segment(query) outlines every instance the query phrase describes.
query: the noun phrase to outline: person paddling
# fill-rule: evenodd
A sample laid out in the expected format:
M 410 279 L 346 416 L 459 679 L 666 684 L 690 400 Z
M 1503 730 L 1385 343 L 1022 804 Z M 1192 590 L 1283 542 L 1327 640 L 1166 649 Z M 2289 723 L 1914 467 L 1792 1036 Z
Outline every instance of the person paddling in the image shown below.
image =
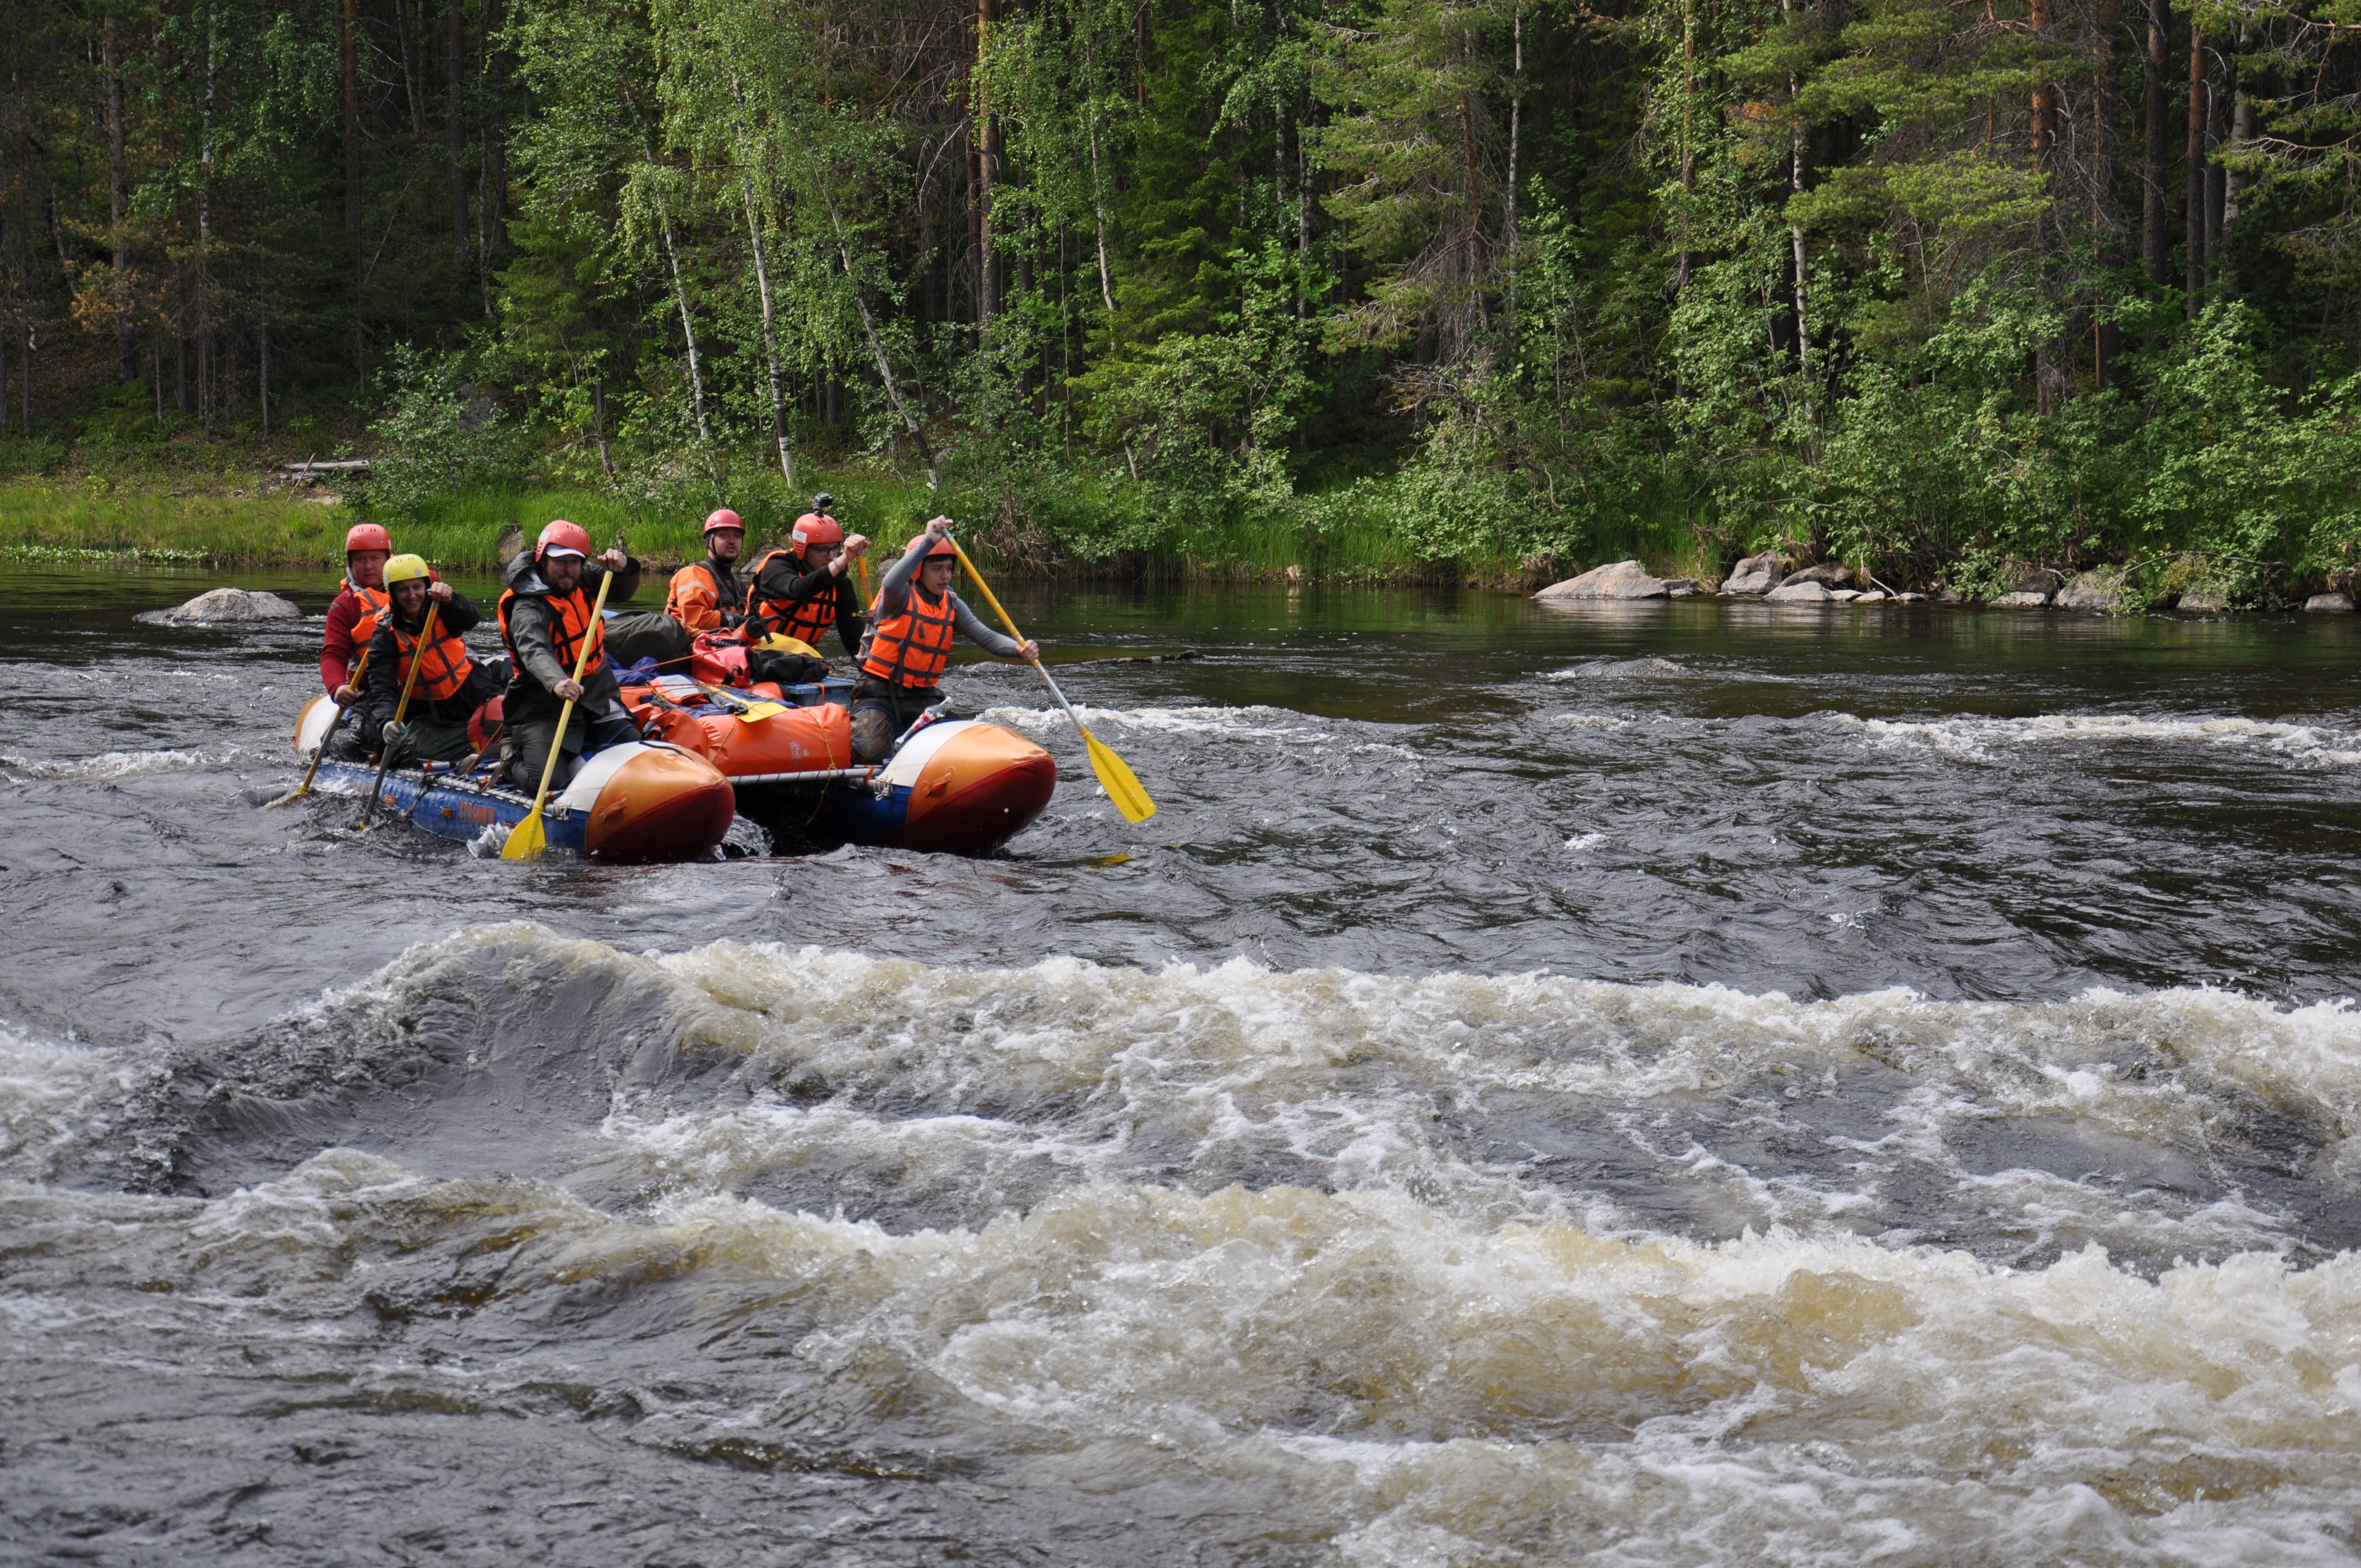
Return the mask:
M 456 762 L 476 751 L 469 722 L 483 704 L 497 695 L 508 674 L 504 665 L 481 666 L 471 658 L 461 638 L 482 620 L 479 609 L 447 583 L 433 580 L 427 563 L 416 554 L 396 554 L 383 565 L 383 581 L 391 600 L 369 643 L 368 668 L 358 718 L 361 734 L 388 748 L 385 758 L 392 766 L 407 766 L 423 760 Z M 401 695 L 414 662 L 418 670 L 405 721 L 395 723 Z M 430 602 L 436 611 L 433 635 L 421 657 L 419 649 Z
M 620 550 L 611 550 L 592 562 L 588 535 L 579 525 L 559 519 L 544 528 L 533 552 L 521 552 L 510 565 L 496 612 L 512 666 L 503 705 L 508 736 L 504 752 L 509 778 L 529 790 L 538 784 L 553 746 L 563 753 L 552 787 L 560 787 L 571 778 L 584 750 L 639 738 L 636 725 L 622 706 L 614 672 L 604 658 L 605 629 L 593 608 L 601 579 L 612 573 L 615 582 L 609 599 L 629 598 L 638 587 L 642 569 Z M 571 673 L 587 639 L 591 652 L 579 684 Z M 563 737 L 558 734 L 558 717 L 566 702 L 577 704 Z
M 930 521 L 883 578 L 852 693 L 851 747 L 853 761 L 865 763 L 881 761 L 909 725 L 938 700 L 939 684 L 954 633 L 979 645 L 996 659 L 1032 662 L 1038 658 L 1038 645 L 1030 639 L 1020 642 L 989 628 L 950 589 L 959 554 L 950 534 L 950 520 L 939 516 Z
M 748 620 L 761 624 L 749 629 L 756 637 L 776 632 L 817 649 L 826 630 L 833 625 L 847 653 L 858 654 L 863 636 L 863 616 L 847 567 L 866 553 L 870 542 L 861 534 L 846 538 L 839 522 L 827 513 L 833 497 L 824 493 L 815 497 L 815 510 L 799 517 L 791 532 L 791 546 L 769 553 L 755 567 L 747 598 Z
M 324 635 L 320 670 L 324 688 L 339 706 L 348 707 L 361 696 L 351 677 L 360 650 L 368 645 L 389 602 L 383 580 L 384 569 L 392 551 L 389 533 L 380 524 L 362 523 L 349 529 L 346 542 L 346 574 L 329 609 Z
M 744 531 L 741 519 L 734 510 L 726 508 L 715 510 L 704 522 L 703 535 L 708 553 L 706 560 L 684 565 L 673 575 L 664 610 L 689 632 L 722 632 L 735 630 L 745 618 L 746 590 L 736 576 L 736 565 L 743 550 Z

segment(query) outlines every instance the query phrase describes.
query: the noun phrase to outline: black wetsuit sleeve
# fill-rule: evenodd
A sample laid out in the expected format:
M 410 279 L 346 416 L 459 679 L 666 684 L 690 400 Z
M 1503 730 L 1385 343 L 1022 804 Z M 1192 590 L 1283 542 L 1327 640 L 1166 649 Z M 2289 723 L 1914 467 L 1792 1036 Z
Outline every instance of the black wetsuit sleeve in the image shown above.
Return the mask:
M 368 667 L 364 679 L 361 698 L 346 720 L 347 727 L 356 727 L 374 750 L 382 725 L 392 718 L 398 703 L 402 674 L 401 661 L 389 620 L 382 620 L 368 643 Z
M 481 623 L 483 618 L 480 610 L 469 598 L 455 590 L 450 602 L 440 606 L 437 622 L 438 635 L 463 636 Z
M 642 566 L 639 560 L 626 555 L 627 565 L 622 571 L 613 574 L 614 583 L 604 602 L 609 606 L 630 601 L 637 593 L 642 578 Z M 601 579 L 609 574 L 596 559 L 584 562 L 581 582 L 582 591 L 595 601 Z
M 837 579 L 836 591 L 837 595 L 836 627 L 848 654 L 858 656 L 864 630 L 863 619 L 859 607 L 858 590 L 848 574 Z

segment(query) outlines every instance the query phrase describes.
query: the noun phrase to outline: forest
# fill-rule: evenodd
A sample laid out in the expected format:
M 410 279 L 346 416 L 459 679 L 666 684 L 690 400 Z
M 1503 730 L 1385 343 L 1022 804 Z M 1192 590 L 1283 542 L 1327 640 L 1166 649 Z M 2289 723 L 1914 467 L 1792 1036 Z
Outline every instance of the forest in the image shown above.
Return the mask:
M 774 523 L 824 484 L 871 485 L 900 526 L 948 510 L 1003 560 L 1048 570 L 1134 572 L 1186 563 L 1531 580 L 1630 554 L 1711 576 L 1763 544 L 1982 598 L 2029 565 L 2205 575 L 2242 603 L 2267 604 L 2361 566 L 2361 0 L 7 0 L 11 45 L 0 115 L 0 465 L 19 475 L 148 455 L 361 453 L 375 466 L 351 499 L 378 515 L 425 518 L 484 490 L 557 485 L 691 518 L 719 500 Z

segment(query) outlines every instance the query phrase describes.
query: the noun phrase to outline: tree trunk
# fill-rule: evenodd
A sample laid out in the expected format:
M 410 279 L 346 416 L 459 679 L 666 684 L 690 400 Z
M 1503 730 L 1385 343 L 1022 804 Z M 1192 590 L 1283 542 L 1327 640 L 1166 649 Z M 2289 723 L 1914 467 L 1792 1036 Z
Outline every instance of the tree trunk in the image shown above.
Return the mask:
M 2047 74 L 2046 63 L 2037 60 L 2035 76 L 2030 97 L 2030 151 L 2035 169 L 2045 171 L 2050 169 L 2057 136 L 2054 91 Z M 2028 28 L 2037 49 L 2047 42 L 2053 20 L 2050 0 L 2030 0 Z
M 990 105 L 989 84 L 983 80 L 988 68 L 997 12 L 996 0 L 976 0 L 977 43 L 974 75 L 975 117 L 978 281 L 977 306 L 979 326 L 986 333 L 999 308 L 998 257 L 995 253 L 993 207 L 1001 148 L 1001 133 Z
M 403 73 L 405 104 L 409 115 L 412 137 L 423 138 L 425 115 L 419 51 L 411 24 L 409 0 L 394 0 L 396 27 Z
M 366 385 L 365 339 L 362 313 L 363 196 L 357 63 L 357 0 L 345 0 L 341 7 L 342 119 L 344 163 L 344 225 L 349 233 L 352 268 L 351 314 L 357 386 Z
M 2209 112 L 2204 38 L 2192 19 L 2190 40 L 2190 92 L 2187 117 L 2185 186 L 2185 311 L 2191 320 L 2199 313 L 2205 284 L 2206 240 L 2206 186 L 2205 130 Z
M 2169 282 L 2169 239 L 2167 192 L 2169 153 L 2169 0 L 2147 0 L 2147 22 L 2144 117 L 2142 258 L 2152 283 L 2159 287 Z
M 677 306 L 683 323 L 692 394 L 692 403 L 701 445 L 709 448 L 711 444 L 697 347 L 689 304 L 677 256 L 674 230 L 660 192 L 656 198 L 664 247 L 675 287 Z
M 2092 135 L 2091 162 L 2092 172 L 2092 220 L 2101 268 L 2112 268 L 2121 261 L 2121 228 L 2117 201 L 2115 123 L 2120 111 L 2120 78 L 2119 0 L 2100 0 L 2097 16 L 2097 60 L 2093 76 L 2094 125 Z M 2110 321 L 2096 322 L 2093 338 L 2094 385 L 2103 389 L 2107 366 L 2120 352 L 2120 330 Z
M 2252 99 L 2243 74 L 2235 80 L 2230 130 L 2230 145 L 2234 156 L 2252 141 L 2255 132 Z M 2220 236 L 2225 252 L 2238 224 L 2241 213 L 2241 198 L 2247 181 L 2242 170 L 2234 167 L 2225 170 L 2224 198 Z M 2235 271 L 2225 270 L 2221 281 L 2235 295 L 2243 291 Z
M 448 162 L 447 180 L 455 269 L 463 274 L 467 267 L 468 240 L 466 203 L 464 97 L 464 43 L 463 0 L 448 0 L 446 14 L 446 92 L 445 137 Z
M 1096 231 L 1096 258 L 1104 307 L 1110 317 L 1115 313 L 1115 306 L 1112 292 L 1107 241 L 1107 216 L 1104 199 L 1097 107 L 1094 103 L 1090 112 L 1089 136 L 1092 159 L 1092 195 Z
M 127 383 L 135 378 L 133 331 L 130 318 L 126 155 L 122 52 L 116 18 L 110 14 L 104 21 L 102 31 L 104 129 L 108 146 L 110 233 L 113 272 L 110 304 L 114 311 L 117 378 Z
M 795 483 L 793 457 L 775 334 L 774 303 L 762 227 L 750 181 L 741 176 L 741 195 L 750 229 L 753 263 L 757 280 L 769 393 L 775 442 L 784 480 L 791 489 Z
M 1810 370 L 1811 340 L 1807 307 L 1807 258 L 1804 234 L 1799 225 L 1788 225 L 1792 260 L 1792 284 L 1797 347 L 1797 370 L 1807 377 Z M 1805 168 L 1804 140 L 1800 123 L 1791 123 L 1789 153 L 1791 201 L 1801 194 L 1804 188 Z M 1792 73 L 1788 82 L 1791 106 L 1800 93 L 1800 80 Z M 1793 14 L 1793 0 L 1781 0 L 1782 15 Z M 2037 18 L 2048 0 L 2034 0 Z
M 1512 10 L 1512 71 L 1507 180 L 1504 200 L 1504 246 L 1509 266 L 1508 314 L 1510 333 L 1515 334 L 1517 319 L 1517 289 L 1520 239 L 1519 203 L 1521 101 L 1523 91 L 1522 0 Z
M 2210 276 L 2217 279 L 2222 269 L 2223 240 L 2226 214 L 2227 170 L 2209 158 L 2206 169 L 2206 247 Z M 2224 139 L 2220 120 L 2222 116 L 2222 93 L 2209 90 L 2206 144 L 2208 151 L 2218 148 Z M 2235 99 L 2237 90 L 2235 64 L 2224 61 L 2228 90 Z
M 1693 101 L 1697 88 L 1696 71 L 1697 16 L 1696 0 L 1684 0 L 1682 52 L 1684 60 L 1683 93 L 1680 114 L 1680 183 L 1685 197 L 1678 221 L 1678 247 L 1674 291 L 1676 296 L 1686 290 L 1691 269 L 1689 199 L 1695 192 L 1695 150 L 1693 143 Z
M 846 233 L 839 208 L 831 193 L 829 205 L 840 255 L 884 389 L 926 464 L 930 492 L 939 488 L 937 461 L 925 433 L 901 395 L 864 294 L 854 272 Z
M 199 403 L 204 435 L 209 441 L 214 435 L 214 410 L 210 376 L 213 343 L 211 262 L 210 186 L 213 165 L 212 129 L 217 83 L 217 49 L 218 5 L 208 0 L 204 85 L 201 122 L 200 178 L 197 193 L 199 242 L 196 264 L 199 345 Z

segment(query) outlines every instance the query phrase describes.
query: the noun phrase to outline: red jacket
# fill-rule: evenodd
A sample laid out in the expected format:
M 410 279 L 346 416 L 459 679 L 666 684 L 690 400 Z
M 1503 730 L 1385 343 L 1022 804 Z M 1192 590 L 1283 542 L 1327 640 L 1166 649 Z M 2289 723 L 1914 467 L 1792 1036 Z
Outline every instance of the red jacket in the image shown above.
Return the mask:
M 369 609 L 366 603 L 349 591 L 341 591 L 329 608 L 319 671 L 325 689 L 331 693 L 346 684 L 358 653 L 352 633 L 356 623 Z

